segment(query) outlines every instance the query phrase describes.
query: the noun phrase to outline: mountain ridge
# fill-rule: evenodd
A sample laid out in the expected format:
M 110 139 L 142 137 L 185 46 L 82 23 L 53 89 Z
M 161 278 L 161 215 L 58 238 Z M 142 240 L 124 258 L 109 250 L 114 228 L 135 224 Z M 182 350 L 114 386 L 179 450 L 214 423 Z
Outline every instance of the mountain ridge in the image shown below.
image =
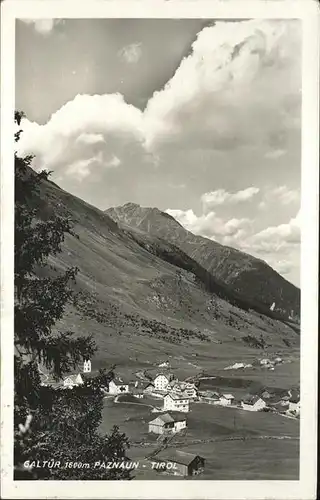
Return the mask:
M 219 284 L 212 275 L 182 250 L 163 238 L 158 238 L 140 229 L 125 228 L 100 210 L 69 193 L 50 181 L 42 181 L 40 188 L 41 207 L 36 218 L 47 219 L 53 214 L 69 218 L 73 229 L 71 234 L 66 234 L 62 247 L 62 252 L 50 257 L 47 266 L 35 270 L 39 276 L 56 275 L 70 267 L 79 268 L 75 283 L 70 284 L 74 292 L 72 301 L 66 306 L 64 317 L 54 326 L 54 331 L 74 331 L 78 336 L 91 334 L 97 345 L 98 349 L 92 361 L 97 368 L 115 365 L 121 368 L 123 375 L 158 364 L 168 357 L 177 364 L 180 375 L 184 377 L 214 368 L 216 372 L 224 374 L 224 367 L 235 362 L 251 363 L 260 357 L 279 356 L 288 359 L 281 381 L 281 386 L 286 386 L 299 378 L 299 359 L 300 333 L 299 325 L 288 322 L 272 311 L 253 310 L 248 303 L 238 303 L 242 298 L 234 294 L 233 290 Z M 265 384 L 277 385 L 279 380 L 259 368 L 250 373 L 251 382 L 261 380 Z
M 208 239 L 199 235 L 195 235 L 186 229 L 170 215 L 156 208 L 142 207 L 138 204 L 129 202 L 122 206 L 112 207 L 104 211 L 116 222 L 130 228 L 137 228 L 150 234 L 164 239 L 180 248 L 209 272 L 220 282 L 233 287 L 235 291 L 241 294 L 248 300 L 257 300 L 265 307 L 270 307 L 275 301 L 278 311 L 284 313 L 289 319 L 292 315 L 296 318 L 300 318 L 300 290 L 273 269 L 264 261 L 244 252 Z

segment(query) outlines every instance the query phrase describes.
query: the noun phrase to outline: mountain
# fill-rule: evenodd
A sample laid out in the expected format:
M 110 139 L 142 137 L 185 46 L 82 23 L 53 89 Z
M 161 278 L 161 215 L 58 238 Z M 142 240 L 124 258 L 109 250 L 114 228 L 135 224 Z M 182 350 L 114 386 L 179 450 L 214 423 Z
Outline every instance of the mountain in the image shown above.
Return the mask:
M 253 301 L 269 309 L 274 302 L 275 309 L 286 316 L 300 317 L 300 290 L 281 276 L 265 262 L 250 255 L 230 247 L 222 245 L 199 235 L 195 235 L 186 229 L 170 215 L 155 208 L 146 208 L 133 203 L 128 203 L 124 205 L 109 209 L 105 212 L 117 222 L 121 223 L 124 227 L 137 228 L 151 235 L 162 238 L 178 247 L 208 271 L 219 282 L 226 285 L 239 294 L 242 298 L 251 302 Z
M 79 270 L 74 286 L 74 300 L 66 308 L 64 318 L 54 327 L 60 331 L 73 331 L 80 335 L 91 334 L 98 345 L 97 353 L 92 361 L 94 368 L 107 367 L 115 363 L 123 376 L 132 376 L 133 371 L 149 369 L 169 359 L 178 376 L 187 377 L 214 369 L 215 373 L 225 375 L 224 368 L 236 362 L 252 363 L 261 357 L 277 355 L 288 360 L 289 365 L 283 365 L 283 382 L 261 368 L 255 368 L 250 375 L 246 372 L 239 375 L 251 383 L 261 379 L 265 385 L 285 387 L 299 380 L 299 325 L 284 321 L 280 316 L 266 308 L 265 312 L 244 299 L 230 287 L 217 282 L 213 276 L 192 257 L 172 243 L 137 228 L 130 229 L 115 222 L 110 216 L 60 188 L 50 181 L 43 181 L 40 192 L 42 205 L 38 218 L 47 218 L 53 212 L 68 217 L 73 222 L 73 234 L 67 234 L 60 254 L 50 257 L 49 267 L 36 270 L 40 274 L 54 274 L 71 266 L 77 266 Z M 230 376 L 224 382 L 233 385 Z

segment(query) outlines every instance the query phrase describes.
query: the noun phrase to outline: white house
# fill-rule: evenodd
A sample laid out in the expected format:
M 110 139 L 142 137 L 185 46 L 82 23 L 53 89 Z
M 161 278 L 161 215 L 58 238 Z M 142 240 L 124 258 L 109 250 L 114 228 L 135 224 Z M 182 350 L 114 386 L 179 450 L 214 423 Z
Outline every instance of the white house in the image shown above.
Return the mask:
M 293 392 L 290 391 L 289 407 L 289 411 L 292 412 L 299 414 L 300 412 L 300 397 L 297 391 L 293 391 Z
M 269 359 L 265 358 L 266 359 L 261 359 L 260 362 L 260 364 L 266 366 L 266 365 L 270 365 L 271 363 L 271 361 Z
M 83 369 L 83 373 L 90 373 L 91 371 L 91 361 L 89 360 L 84 360 Z
M 222 394 L 217 402 L 217 404 L 219 404 L 223 406 L 228 406 L 232 404 L 234 399 L 234 396 L 231 394 Z
M 167 362 L 163 362 L 158 365 L 160 368 L 167 368 L 169 367 L 169 363 Z
M 63 386 L 67 388 L 72 388 L 76 386 L 82 385 L 84 382 L 83 378 L 82 378 L 81 374 L 73 374 L 66 377 L 63 382 Z
M 172 388 L 172 392 L 180 394 L 180 393 L 184 393 L 189 397 L 187 398 L 192 399 L 194 400 L 198 398 L 198 392 L 196 387 L 195 384 L 186 382 L 177 382 L 169 385 L 168 388 L 170 387 Z
M 266 390 L 263 392 L 262 392 L 261 396 L 263 397 L 261 398 L 268 399 L 271 397 L 271 393 Z
M 179 432 L 181 430 L 187 427 L 186 417 L 180 416 L 173 416 L 168 413 L 159 416 L 153 420 L 149 422 L 149 431 L 158 434 L 162 434 Z
M 187 422 L 186 417 L 178 416 L 173 416 L 174 420 L 174 432 L 178 432 L 183 429 L 187 427 Z
M 300 412 L 300 401 L 289 401 L 289 411 L 291 412 L 295 412 L 297 414 L 301 413 Z
M 289 401 L 285 399 L 281 399 L 278 403 L 281 407 L 289 407 Z
M 109 382 L 109 393 L 112 394 L 117 394 L 128 393 L 129 391 L 129 384 L 122 382 L 116 379 L 115 379 Z
M 248 396 L 248 397 L 244 399 L 241 403 L 241 405 L 244 410 L 251 411 L 259 411 L 266 407 L 266 403 L 261 397 L 257 396 Z
M 193 384 L 192 383 L 188 383 L 185 388 L 185 392 L 191 400 L 192 399 L 197 399 L 198 397 L 198 391 L 197 387 Z
M 173 374 L 171 373 L 158 373 L 153 382 L 156 390 L 166 390 L 169 384 L 174 378 Z
M 180 394 L 170 393 L 165 395 L 164 400 L 164 404 L 163 409 L 166 410 L 171 410 L 175 411 L 188 412 L 189 410 L 189 399 L 186 394 Z

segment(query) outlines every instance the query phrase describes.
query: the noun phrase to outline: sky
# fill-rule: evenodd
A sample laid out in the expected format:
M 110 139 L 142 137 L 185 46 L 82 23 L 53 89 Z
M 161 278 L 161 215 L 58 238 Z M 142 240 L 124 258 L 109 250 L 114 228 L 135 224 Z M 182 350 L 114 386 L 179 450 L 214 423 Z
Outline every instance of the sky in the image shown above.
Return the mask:
M 129 202 L 158 208 L 171 214 L 188 230 L 263 259 L 287 279 L 299 287 L 300 279 L 300 190 L 301 26 L 298 20 L 236 20 L 232 21 L 193 19 L 182 20 L 152 19 L 47 19 L 34 21 L 17 20 L 16 29 L 16 108 L 25 112 L 18 149 L 19 155 L 34 153 L 34 168 L 53 170 L 52 179 L 61 187 L 103 210 Z

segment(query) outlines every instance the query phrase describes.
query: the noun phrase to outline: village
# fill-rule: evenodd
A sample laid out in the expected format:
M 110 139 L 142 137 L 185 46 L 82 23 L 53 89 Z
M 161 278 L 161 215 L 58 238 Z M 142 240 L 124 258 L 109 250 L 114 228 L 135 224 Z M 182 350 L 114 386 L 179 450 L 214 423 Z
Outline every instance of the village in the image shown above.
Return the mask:
M 189 416 L 199 404 L 214 408 L 236 409 L 242 412 L 267 412 L 291 419 L 300 419 L 300 398 L 299 391 L 295 388 L 284 392 L 280 395 L 271 394 L 268 390 L 263 390 L 259 393 L 240 396 L 228 391 L 212 390 L 202 387 L 202 377 L 190 377 L 184 380 L 179 380 L 170 369 L 169 362 L 162 362 L 152 374 L 145 371 L 136 372 L 130 381 L 121 376 L 116 374 L 107 387 L 101 387 L 106 401 L 125 406 L 132 405 L 144 405 L 148 410 L 149 418 L 145 422 L 145 431 L 156 443 L 155 449 L 145 458 L 155 472 L 170 475 L 185 477 L 199 475 L 205 470 L 206 457 L 196 453 L 190 453 L 176 448 L 177 437 L 182 438 L 187 435 Z M 82 367 L 78 372 L 67 376 L 59 382 L 55 382 L 55 386 L 69 390 L 82 385 L 94 375 L 90 360 L 85 360 Z M 51 385 L 49 376 L 42 373 L 42 385 Z M 262 360 L 261 367 L 269 366 L 273 369 L 273 363 Z M 237 365 L 234 369 L 240 369 Z M 215 377 L 211 377 L 211 383 Z

